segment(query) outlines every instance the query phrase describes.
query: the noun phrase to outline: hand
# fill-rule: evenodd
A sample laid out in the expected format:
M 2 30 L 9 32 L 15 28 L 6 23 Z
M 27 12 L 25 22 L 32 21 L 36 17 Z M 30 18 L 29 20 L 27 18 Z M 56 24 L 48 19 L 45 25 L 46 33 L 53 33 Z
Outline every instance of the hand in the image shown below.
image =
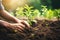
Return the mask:
M 28 22 L 24 20 L 18 20 L 18 23 L 21 24 L 25 25 L 26 27 L 30 28 L 30 26 Z
M 29 24 L 25 21 L 22 20 L 18 23 L 9 23 L 5 21 L 1 20 L 0 21 L 0 25 L 1 25 L 9 29 L 9 28 L 15 30 L 22 32 L 26 30 L 24 30 L 25 28 L 29 29 L 30 28 Z
M 17 23 L 13 23 L 12 25 L 12 22 L 9 26 L 9 28 L 22 32 L 26 30 L 23 29 L 29 29 L 30 27 L 27 21 L 21 20 Z

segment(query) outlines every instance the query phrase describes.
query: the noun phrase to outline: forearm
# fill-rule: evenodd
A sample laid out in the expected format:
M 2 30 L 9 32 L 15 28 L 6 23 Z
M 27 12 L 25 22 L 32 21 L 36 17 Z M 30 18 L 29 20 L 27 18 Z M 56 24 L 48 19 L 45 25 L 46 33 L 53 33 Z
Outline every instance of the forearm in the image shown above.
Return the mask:
M 0 10 L 0 15 L 4 18 L 10 21 L 14 22 L 18 22 L 18 20 L 20 20 L 15 17 L 9 14 L 6 10 L 2 10 L 1 12 Z
M 15 17 L 11 15 L 5 10 L 3 4 L 2 6 L 2 1 L 0 1 L 0 16 L 2 16 L 4 18 L 13 22 L 19 22 L 17 21 L 20 20 Z
M 7 27 L 11 24 L 5 21 L 1 20 L 0 20 L 0 26 L 4 26 Z

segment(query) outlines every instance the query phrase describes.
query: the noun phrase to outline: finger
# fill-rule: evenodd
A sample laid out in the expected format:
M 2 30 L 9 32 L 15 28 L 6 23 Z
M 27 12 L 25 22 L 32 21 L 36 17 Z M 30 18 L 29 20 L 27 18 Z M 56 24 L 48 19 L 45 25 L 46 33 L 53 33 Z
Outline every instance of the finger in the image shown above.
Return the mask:
M 24 29 L 20 26 L 17 26 L 15 27 L 16 29 L 17 30 L 21 32 L 23 32 Z
M 16 25 L 16 27 L 14 27 L 14 31 L 16 32 L 20 31 L 18 32 L 23 32 L 23 31 L 20 27 L 19 29 Z
M 24 25 L 21 23 L 16 23 L 11 25 L 14 25 L 16 30 L 24 32 L 25 31 L 24 28 L 25 30 L 25 25 Z
M 12 25 L 14 25 L 16 30 L 23 32 L 26 32 L 27 29 L 29 28 L 25 27 L 26 23 L 23 22 L 23 24 L 21 23 L 16 23 Z M 25 29 L 26 29 L 26 30 L 25 30 Z
M 26 27 L 30 28 L 30 26 L 28 22 L 26 21 L 24 21 L 20 23 L 24 24 Z
M 27 21 L 23 20 L 22 19 L 21 23 L 28 27 L 30 27 L 29 23 Z
M 20 26 L 23 28 L 25 28 L 25 25 L 21 23 L 19 23 L 19 27 Z
M 12 25 L 21 26 L 23 28 L 26 26 L 21 23 L 16 23 Z
M 15 30 L 22 31 L 23 29 L 21 25 L 14 23 L 16 24 L 11 24 L 12 28 Z

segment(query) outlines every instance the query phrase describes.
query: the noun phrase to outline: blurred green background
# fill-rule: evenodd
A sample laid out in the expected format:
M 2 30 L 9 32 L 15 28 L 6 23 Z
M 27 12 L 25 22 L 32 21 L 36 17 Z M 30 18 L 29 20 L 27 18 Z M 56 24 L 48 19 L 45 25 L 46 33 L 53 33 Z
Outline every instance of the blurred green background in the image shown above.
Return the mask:
M 46 19 L 47 18 L 47 19 L 51 19 L 51 18 L 53 19 L 53 18 L 57 18 L 58 19 L 60 18 L 60 0 L 14 0 L 13 2 L 12 0 L 5 0 L 5 1 L 3 0 L 4 1 L 3 4 L 5 4 L 4 6 L 5 6 L 6 9 L 8 10 L 9 12 L 11 12 L 12 15 L 16 16 L 17 18 L 24 18 L 24 17 L 27 17 L 28 19 L 35 19 L 35 18 L 41 19 L 41 17 Z M 9 6 L 8 3 L 9 3 Z M 12 4 L 14 4 L 12 5 Z M 10 1 L 11 1 L 11 2 Z M 5 2 L 5 3 L 4 3 Z M 9 2 L 10 2 L 10 3 Z M 12 2 L 12 3 L 11 2 Z M 6 3 L 6 4 L 5 3 Z M 15 6 L 16 6 L 16 7 Z M 8 8 L 7 8 L 8 7 Z M 12 12 L 11 11 L 12 11 Z

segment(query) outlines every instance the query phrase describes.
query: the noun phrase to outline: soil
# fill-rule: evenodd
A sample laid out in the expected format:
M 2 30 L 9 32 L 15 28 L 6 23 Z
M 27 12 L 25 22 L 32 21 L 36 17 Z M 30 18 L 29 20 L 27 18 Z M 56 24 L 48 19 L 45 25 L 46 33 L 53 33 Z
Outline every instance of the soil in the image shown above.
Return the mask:
M 59 40 L 60 38 L 60 20 L 53 21 L 51 20 L 37 20 L 37 23 L 33 23 L 33 24 L 30 29 L 27 29 L 25 28 L 24 32 L 18 32 L 20 31 L 15 32 L 14 30 L 5 28 L 5 27 L 0 26 L 0 40 Z

